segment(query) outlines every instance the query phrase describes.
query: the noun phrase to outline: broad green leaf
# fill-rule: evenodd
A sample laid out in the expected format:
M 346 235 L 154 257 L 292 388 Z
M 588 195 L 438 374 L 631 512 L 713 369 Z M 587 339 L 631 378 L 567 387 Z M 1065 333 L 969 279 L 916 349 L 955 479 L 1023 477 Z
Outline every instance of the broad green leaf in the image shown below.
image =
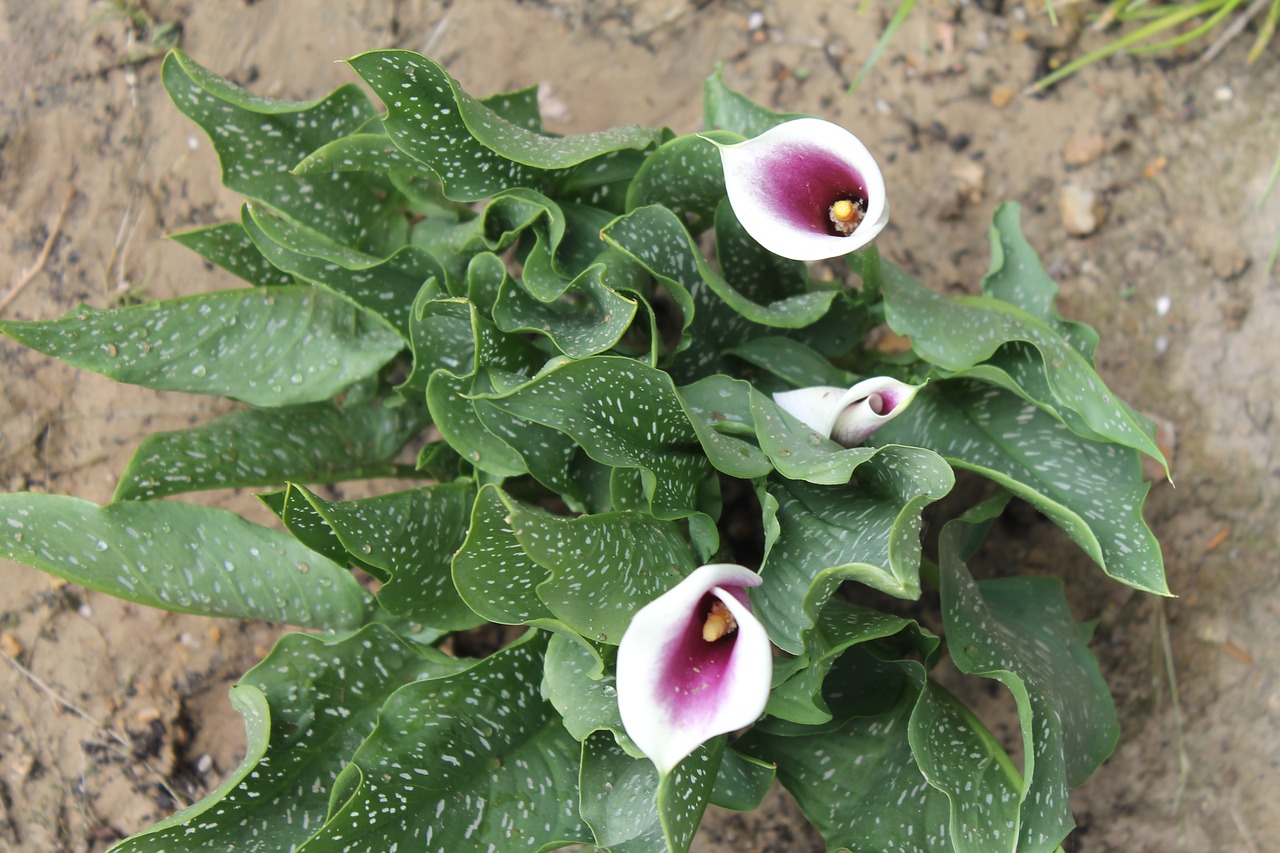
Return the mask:
M 356 627 L 363 621 L 367 596 L 346 570 L 282 533 L 252 524 L 228 511 L 190 504 L 167 502 L 124 502 L 103 507 L 65 495 L 15 493 L 0 495 L 0 556 L 37 568 L 61 578 L 132 602 L 170 611 L 262 620 L 309 627 L 339 629 Z
M 607 732 L 597 732 L 587 736 L 582 743 L 582 769 L 580 781 L 581 811 L 583 819 L 591 829 L 598 849 L 606 849 L 613 853 L 664 853 L 668 850 L 656 804 L 659 776 L 653 764 L 646 759 L 633 757 L 622 750 Z
M 885 319 L 896 333 L 909 337 L 917 354 L 927 361 L 949 371 L 962 371 L 983 363 L 1009 342 L 1026 342 L 1037 349 L 1044 363 L 1045 382 L 1060 405 L 1075 411 L 1090 430 L 1112 442 L 1144 452 L 1158 461 L 1165 461 L 1155 442 L 1151 424 L 1118 401 L 1104 384 L 1089 361 L 1055 326 L 1010 303 L 991 297 L 947 297 L 932 292 L 896 266 L 885 263 L 884 272 Z
M 716 256 L 724 277 L 738 291 L 753 301 L 766 304 L 804 293 L 808 286 L 805 263 L 784 258 L 764 248 L 743 228 L 727 198 L 721 197 L 715 209 Z M 829 283 L 828 288 L 835 290 Z
M 430 168 L 401 151 L 378 126 L 375 130 L 371 128 L 335 139 L 311 152 L 293 168 L 292 174 L 303 176 L 341 172 L 373 172 L 390 174 L 398 171 L 426 180 L 437 180 Z
M 964 524 L 953 523 L 944 527 L 939 546 L 942 609 L 950 653 L 960 671 L 999 680 L 1014 694 L 1023 733 L 1025 770 L 1018 851 L 1052 851 L 1074 825 L 1066 790 L 1085 781 L 1115 747 L 1119 732 L 1112 699 L 1094 658 L 1086 646 L 1092 628 L 1074 621 L 1064 599 L 1061 582 L 1052 578 L 1014 577 L 975 583 L 957 554 L 965 537 Z
M 934 382 L 919 392 L 907 413 L 887 424 L 874 437 L 874 441 L 910 444 L 933 449 L 953 465 L 984 475 L 1036 507 L 1064 530 L 1110 576 L 1134 588 L 1161 594 L 1168 593 L 1159 545 L 1142 516 L 1142 505 L 1149 486 L 1142 479 L 1138 454 L 1127 448 L 1089 441 L 1073 434 L 1056 419 L 1008 392 L 969 380 Z
M 111 310 L 97 310 L 82 305 L 56 321 L 0 321 L 0 331 L 20 343 L 71 364 L 125 382 L 155 389 L 222 395 L 260 406 L 273 407 L 315 402 L 332 397 L 352 383 L 377 371 L 403 347 L 403 340 L 384 322 L 336 297 L 306 285 L 230 290 Z
M 426 376 L 426 395 L 432 419 L 450 446 L 472 465 L 497 477 L 512 477 L 531 472 L 552 489 L 575 492 L 565 471 L 576 449 L 552 430 L 517 419 L 475 397 L 492 391 L 491 379 L 498 374 L 520 383 L 540 365 L 544 356 L 520 336 L 504 334 L 480 316 L 473 305 L 462 299 L 420 300 L 415 309 L 410 333 L 416 363 L 404 386 L 417 387 Z M 517 447 L 527 448 L 528 458 L 521 454 Z
M 936 684 L 928 682 L 921 694 L 909 724 L 909 741 L 918 766 L 933 787 L 945 793 L 950 803 L 950 840 L 955 853 L 994 853 L 1018 850 L 1018 833 L 1021 778 L 1007 755 L 988 729 L 954 697 Z
M 990 270 L 982 280 L 982 289 L 985 294 L 1017 306 L 1046 324 L 1065 339 L 1092 365 L 1098 341 L 1098 333 L 1086 324 L 1066 321 L 1058 311 L 1055 303 L 1060 289 L 1044 270 L 1037 254 L 1022 234 L 1020 226 L 1020 206 L 1012 201 L 997 207 L 989 233 L 991 252 Z
M 834 366 L 828 360 L 808 346 L 798 341 L 781 337 L 764 337 L 725 351 L 775 376 L 785 383 L 780 390 L 788 390 L 792 387 L 825 386 L 849 387 L 857 381 L 856 376 Z
M 887 614 L 838 599 L 832 599 L 823 606 L 813 628 L 806 637 L 803 665 L 794 676 L 775 686 L 771 692 L 766 712 L 770 716 L 805 725 L 821 725 L 832 721 L 832 714 L 822 696 L 823 685 L 832 666 L 842 654 L 854 645 L 902 635 L 907 646 L 921 653 L 928 662 L 939 648 L 939 641 L 935 636 L 911 620 Z
M 507 412 L 566 433 L 576 440 L 590 457 L 609 466 L 640 469 L 652 514 L 660 518 L 680 518 L 696 513 L 696 488 L 711 469 L 698 444 L 697 437 L 668 375 L 628 358 L 602 356 L 557 365 L 514 391 L 491 399 L 493 404 Z
M 659 131 L 629 127 L 570 137 L 548 137 L 506 120 L 462 90 L 435 61 L 403 49 L 367 52 L 351 59 L 350 64 L 384 102 L 388 111 L 383 124 L 396 146 L 427 165 L 440 177 L 450 198 L 474 202 L 513 187 L 526 187 L 540 191 L 550 189 L 574 174 L 575 168 L 626 149 L 644 149 L 658 142 Z
M 611 244 L 633 257 L 660 280 L 677 282 L 685 290 L 691 292 L 705 286 L 747 321 L 764 326 L 797 329 L 813 324 L 826 314 L 837 294 L 834 290 L 795 294 L 764 305 L 756 303 L 736 289 L 709 264 L 695 245 L 684 226 L 672 211 L 657 204 L 638 208 L 610 224 L 602 234 Z
M 243 226 L 259 250 L 276 266 L 300 279 L 317 285 L 383 318 L 407 339 L 410 311 L 418 294 L 429 278 L 443 284 L 447 275 L 440 263 L 424 250 L 414 246 L 402 247 L 386 258 L 366 254 L 335 242 L 319 232 L 292 223 L 257 206 L 245 205 Z
M 920 448 L 887 446 L 857 469 L 857 483 L 843 486 L 821 486 L 774 476 L 759 492 L 765 519 L 765 558 L 760 570 L 765 581 L 753 596 L 759 616 L 774 644 L 796 655 L 804 651 L 804 636 L 841 582 L 851 579 L 899 598 L 914 599 L 919 596 L 921 510 L 947 493 L 954 482 L 949 468 L 933 454 Z
M 603 263 L 579 275 L 564 293 L 551 302 L 540 302 L 514 282 L 506 284 L 493 311 L 493 318 L 499 329 L 505 332 L 534 332 L 546 335 L 562 353 L 572 358 L 586 358 L 614 347 L 631 326 L 637 311 L 637 301 L 621 294 L 609 285 L 610 272 Z
M 231 703 L 244 716 L 248 746 L 246 757 L 224 782 L 204 799 L 113 848 L 124 853 L 158 853 L 173 849 L 222 851 L 241 847 L 258 851 L 292 851 L 325 822 L 330 787 L 360 744 L 374 729 L 380 707 L 390 694 L 407 682 L 449 674 L 470 665 L 434 650 L 406 643 L 382 626 L 372 624 L 342 639 L 331 639 L 295 633 L 285 635 L 266 659 L 249 671 L 231 691 Z
M 718 205 L 726 196 L 724 176 L 718 149 L 710 140 L 725 144 L 741 141 L 737 134 L 713 131 L 703 135 L 680 136 L 661 145 L 646 160 L 627 189 L 626 208 L 628 212 L 651 205 L 659 205 L 676 214 L 692 233 L 698 234 L 712 226 Z
M 833 850 L 927 852 L 950 851 L 949 812 L 947 797 L 927 783 L 913 756 L 908 738 L 908 725 L 924 680 L 923 669 L 915 662 L 880 662 L 857 647 L 845 653 L 831 679 L 848 698 L 846 702 L 829 690 L 826 698 L 831 707 L 849 706 L 836 727 L 805 727 L 798 736 L 772 734 L 757 726 L 735 745 L 739 750 L 776 764 L 778 777 Z
M 597 847 L 616 853 L 687 853 L 701 820 L 725 749 L 725 738 L 719 737 L 699 748 L 665 777 L 661 779 L 650 760 L 633 758 L 617 746 L 607 733 L 595 733 L 583 742 L 580 786 L 582 815 L 594 834 Z
M 776 769 L 772 764 L 731 749 L 726 749 L 709 800 L 710 804 L 726 809 L 742 812 L 753 811 L 758 808 L 771 787 L 776 775 Z
M 551 573 L 537 586 L 537 595 L 560 620 L 580 634 L 597 642 L 617 645 L 636 610 L 676 585 L 696 567 L 696 561 L 677 524 L 636 512 L 607 513 L 567 519 L 512 509 L 511 528 L 527 555 Z
M 775 126 L 789 120 L 806 117 L 802 114 L 773 112 L 755 103 L 743 95 L 727 87 L 722 81 L 723 67 L 718 63 L 715 70 L 705 81 L 703 91 L 704 117 L 703 123 L 708 128 L 723 128 L 747 138 L 754 137 Z
M 486 427 L 469 396 L 474 385 L 470 378 L 460 379 L 445 371 L 437 371 L 431 378 L 426 393 L 433 420 L 447 442 L 467 461 L 481 470 L 500 478 L 516 477 L 529 472 L 524 459 L 512 445 Z
M 170 239 L 196 252 L 208 261 L 232 273 L 248 283 L 260 286 L 282 286 L 294 284 L 295 280 L 291 275 L 274 266 L 257 248 L 240 222 L 227 222 L 171 234 Z
M 589 831 L 578 818 L 579 744 L 568 735 L 553 708 L 539 696 L 538 680 L 529 676 L 542 664 L 545 636 L 533 632 L 461 673 L 409 684 L 394 693 L 383 706 L 375 729 L 359 748 L 336 785 L 328 822 L 300 851 L 329 849 L 482 851 L 547 850 L 589 840 Z
M 565 729 L 578 741 L 586 740 L 593 732 L 610 732 L 617 744 L 631 756 L 638 758 L 643 755 L 625 732 L 617 702 L 616 677 L 613 672 L 604 672 L 601 655 L 581 641 L 562 634 L 554 634 L 550 639 L 544 665 L 542 692 L 562 716 Z
M 287 530 L 303 545 L 340 565 L 354 564 L 364 568 L 382 582 L 389 580 L 389 575 L 374 567 L 367 566 L 353 558 L 342 545 L 332 527 L 317 511 L 309 499 L 310 494 L 304 487 L 290 483 L 285 488 L 256 495 L 259 500 L 279 518 Z
M 753 479 L 768 475 L 774 467 L 755 443 L 755 428 L 749 406 L 752 389 L 748 383 L 717 374 L 678 389 L 678 393 L 709 462 L 719 471 L 741 479 Z
M 471 610 L 490 621 L 506 624 L 523 624 L 552 619 L 552 613 L 537 596 L 536 586 L 548 577 L 548 571 L 528 556 L 512 530 L 511 511 L 506 497 L 496 486 L 486 485 L 480 489 L 473 507 L 470 525 L 463 545 L 453 557 L 452 570 L 455 585 L 459 593 Z
M 407 442 L 428 424 L 422 405 L 389 406 L 377 399 L 365 405 L 350 404 L 339 407 L 326 403 L 271 409 L 245 409 L 228 414 L 202 425 L 178 431 L 150 433 L 140 444 L 118 482 L 113 501 L 153 498 L 205 489 L 277 486 L 287 482 L 327 483 L 404 473 L 393 461 Z
M 363 91 L 353 84 L 341 87 L 323 99 L 308 103 L 283 102 L 250 94 L 194 62 L 181 51 L 173 51 L 163 60 L 162 80 L 175 105 L 207 133 L 219 157 L 225 187 L 269 206 L 294 221 L 301 222 L 339 242 L 369 253 L 384 256 L 403 242 L 407 227 L 400 195 L 387 177 L 371 173 L 333 173 L 299 176 L 289 171 L 309 154 L 332 140 L 357 132 L 378 113 Z
M 454 554 L 464 543 L 475 495 L 472 483 L 460 481 L 350 501 L 330 502 L 306 492 L 306 498 L 335 534 L 344 549 L 363 564 L 377 568 L 390 579 L 377 591 L 377 600 L 390 614 L 408 616 L 421 625 L 450 630 L 473 627 L 483 621 L 464 604 L 453 584 L 450 565 Z

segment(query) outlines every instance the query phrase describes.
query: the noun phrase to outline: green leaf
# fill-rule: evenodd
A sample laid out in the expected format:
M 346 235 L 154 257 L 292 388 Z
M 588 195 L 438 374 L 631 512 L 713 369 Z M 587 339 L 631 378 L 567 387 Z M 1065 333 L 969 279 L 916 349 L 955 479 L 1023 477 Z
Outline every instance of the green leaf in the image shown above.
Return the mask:
M 583 640 L 555 633 L 550 639 L 544 665 L 542 692 L 562 716 L 565 728 L 576 740 L 584 741 L 594 732 L 610 732 L 615 742 L 630 755 L 639 759 L 643 754 L 625 732 L 617 702 L 616 677 L 612 672 L 605 672 L 600 654 Z
M 1012 201 L 997 207 L 989 233 L 991 252 L 990 270 L 982 280 L 982 289 L 985 294 L 1016 306 L 1042 321 L 1065 339 L 1092 365 L 1098 341 L 1098 334 L 1086 324 L 1066 321 L 1057 310 L 1056 301 L 1059 291 L 1058 285 L 1044 270 L 1036 252 L 1022 234 L 1020 226 L 1020 206 Z
M 248 283 L 259 286 L 282 286 L 294 284 L 295 280 L 291 275 L 274 266 L 256 247 L 240 222 L 227 222 L 169 235 L 174 241 L 196 252 L 208 261 L 232 273 Z
M 766 249 L 749 235 L 736 216 L 728 199 L 721 196 L 714 212 L 715 220 L 716 256 L 725 279 L 733 284 L 735 289 L 753 301 L 767 304 L 805 293 L 808 286 L 805 263 L 784 258 Z M 834 292 L 837 288 L 827 285 Z
M 1073 621 L 1059 580 L 1040 577 L 1007 578 L 975 583 L 958 555 L 965 537 L 964 524 L 951 523 L 944 528 L 939 547 L 942 610 L 950 654 L 961 672 L 999 680 L 1014 694 L 1023 733 L 1025 770 L 1018 851 L 1052 851 L 1073 826 L 1066 789 L 1085 780 L 1115 748 L 1119 731 L 1112 700 L 1097 663 L 1086 645 L 1092 628 Z
M 124 502 L 103 507 L 72 497 L 48 494 L 17 493 L 0 495 L 0 516 L 7 522 L 0 530 L 0 555 L 81 585 L 139 604 L 171 611 L 279 622 L 308 627 L 339 629 L 356 627 L 364 620 L 366 595 L 347 571 L 284 534 L 255 525 L 228 511 L 189 504 L 164 502 Z
M 773 717 L 809 726 L 820 725 L 830 722 L 833 716 L 822 695 L 823 686 L 829 672 L 838 658 L 854 645 L 896 636 L 909 647 L 920 652 L 926 661 L 931 661 L 940 646 L 938 638 L 911 620 L 887 614 L 838 599 L 832 599 L 822 607 L 817 621 L 806 637 L 803 667 L 793 676 L 772 688 L 766 713 Z
M 709 462 L 719 471 L 741 479 L 753 479 L 765 476 L 773 470 L 772 464 L 755 443 L 755 429 L 749 406 L 750 395 L 754 393 L 749 383 L 717 374 L 678 389 L 678 393 Z
M 474 500 L 474 486 L 465 480 L 350 501 L 330 502 L 303 490 L 306 498 L 335 534 L 342 547 L 362 564 L 374 567 L 390 578 L 377 592 L 378 603 L 391 614 L 411 617 L 415 622 L 434 628 L 452 630 L 473 627 L 483 621 L 464 604 L 453 584 L 451 572 L 452 555 L 463 545 Z
M 913 599 L 919 596 L 921 510 L 946 494 L 954 483 L 950 470 L 934 454 L 919 448 L 887 446 L 858 468 L 857 485 L 829 487 L 772 477 L 759 494 L 765 517 L 765 557 L 760 572 L 765 581 L 752 598 L 773 643 L 796 655 L 804 650 L 804 636 L 841 582 L 851 579 L 898 598 Z
M 724 173 L 718 149 L 710 140 L 724 144 L 741 141 L 737 134 L 713 131 L 706 134 L 680 136 L 661 145 L 646 159 L 627 190 L 626 207 L 628 212 L 651 205 L 659 205 L 676 214 L 692 233 L 698 234 L 712 226 L 718 205 L 725 197 Z
M 591 458 L 608 466 L 640 469 L 651 513 L 659 518 L 681 518 L 696 513 L 696 486 L 711 470 L 668 375 L 628 358 L 603 356 L 554 366 L 512 392 L 490 398 L 497 408 L 565 433 L 577 441 Z
M 913 754 L 921 771 L 932 786 L 946 794 L 950 803 L 950 841 L 955 853 L 993 853 L 1018 850 L 1018 832 L 1021 778 L 1005 752 L 988 729 L 954 697 L 930 681 L 922 692 L 910 721 L 908 734 Z
M 745 96 L 727 87 L 722 81 L 723 65 L 718 63 L 713 73 L 706 79 L 703 90 L 704 124 L 707 128 L 723 128 L 747 138 L 756 136 L 773 127 L 786 121 L 806 117 L 802 114 L 773 112 L 755 103 Z
M 726 749 L 709 800 L 710 804 L 726 809 L 742 812 L 753 811 L 758 808 L 771 787 L 776 775 L 776 769 L 772 764 L 731 749 Z
M 370 173 L 334 173 L 298 176 L 289 171 L 309 154 L 332 140 L 354 133 L 378 114 L 360 86 L 342 86 L 324 99 L 308 103 L 283 102 L 250 94 L 194 62 L 185 54 L 175 50 L 166 57 L 161 71 L 164 84 L 175 105 L 207 133 L 219 157 L 225 187 L 269 206 L 294 221 L 301 222 L 343 244 L 379 256 L 402 244 L 407 227 L 400 195 L 387 177 Z
M 824 357 L 803 343 L 783 337 L 765 337 L 748 342 L 725 351 L 781 379 L 789 387 L 827 386 L 850 387 L 857 381 L 854 375 L 835 367 Z
M 545 636 L 531 633 L 461 673 L 409 684 L 394 693 L 382 707 L 377 726 L 358 750 L 337 784 L 328 822 L 301 850 L 346 848 L 368 850 L 421 849 L 446 850 L 450 853 L 524 849 L 540 851 L 589 840 L 589 831 L 577 817 L 579 745 L 568 735 L 551 705 L 540 698 L 538 681 L 528 676 L 541 666 Z
M 440 263 L 426 251 L 415 246 L 402 247 L 386 258 L 366 254 L 340 244 L 313 229 L 296 225 L 257 206 L 245 205 L 243 226 L 259 250 L 276 266 L 300 279 L 317 285 L 383 318 L 407 339 L 410 311 L 419 292 L 427 281 L 434 278 L 442 287 L 447 275 Z
M 917 354 L 928 362 L 950 371 L 964 371 L 990 359 L 1000 347 L 1013 342 L 1025 342 L 1036 348 L 1044 362 L 1045 382 L 1059 405 L 1075 412 L 1093 433 L 1115 443 L 1136 449 L 1163 463 L 1163 456 L 1155 443 L 1150 423 L 1117 400 L 1095 371 L 1091 362 L 1054 325 L 1012 304 L 990 297 L 946 297 L 934 293 L 897 267 L 886 263 L 884 267 L 885 319 L 896 333 L 909 337 Z
M 383 50 L 361 54 L 348 62 L 384 102 L 388 111 L 383 123 L 390 138 L 399 148 L 429 166 L 440 178 L 450 199 L 476 201 L 513 187 L 525 187 L 542 192 L 553 188 L 573 174 L 575 168 L 629 149 L 644 149 L 659 142 L 659 131 L 633 127 L 627 127 L 578 136 L 550 138 L 504 119 L 487 106 L 464 92 L 438 64 L 424 56 L 401 50 Z
M 372 624 L 342 640 L 294 633 L 285 635 L 266 659 L 249 671 L 231 691 L 232 705 L 244 716 L 248 746 L 246 757 L 222 784 L 201 801 L 113 848 L 124 853 L 159 853 L 166 850 L 223 850 L 239 848 L 287 853 L 307 839 L 327 818 L 329 789 L 360 743 L 373 731 L 379 710 L 388 696 L 407 682 L 449 674 L 470 665 L 430 649 L 404 642 L 382 626 Z
M 20 343 L 71 364 L 128 383 L 155 389 L 222 395 L 260 406 L 282 406 L 315 402 L 332 397 L 357 380 L 374 373 L 403 347 L 403 341 L 382 321 L 329 294 L 304 286 L 229 290 L 112 310 L 96 310 L 82 305 L 56 321 L 0 321 L 0 331 Z
M 608 513 L 563 519 L 540 513 L 530 513 L 513 506 L 510 517 L 512 531 L 527 555 L 551 573 L 537 588 L 537 594 L 557 618 L 586 638 L 616 646 L 637 609 L 675 586 L 696 567 L 696 561 L 677 524 L 635 512 Z
M 661 778 L 649 760 L 632 758 L 619 748 L 607 734 L 597 732 L 582 743 L 581 813 L 594 834 L 597 846 L 615 853 L 685 853 L 689 848 L 702 818 L 725 748 L 725 738 L 719 737 L 699 748 L 665 777 Z
M 948 800 L 926 782 L 913 756 L 908 738 L 908 725 L 924 680 L 923 670 L 917 662 L 880 662 L 857 647 L 844 654 L 832 679 L 849 698 L 849 708 L 836 727 L 802 729 L 799 736 L 772 734 L 757 726 L 736 744 L 738 749 L 777 765 L 777 776 L 832 849 L 926 852 L 950 850 Z M 837 695 L 828 691 L 827 701 L 834 707 L 842 703 Z
M 537 596 L 536 586 L 548 577 L 548 571 L 528 556 L 513 532 L 508 499 L 496 486 L 486 485 L 480 489 L 473 507 L 470 526 L 462 548 L 454 555 L 452 569 L 455 587 L 471 610 L 490 621 L 506 624 L 525 624 L 552 619 L 552 613 Z
M 331 525 L 319 514 L 309 500 L 309 492 L 303 487 L 289 483 L 284 489 L 258 494 L 258 499 L 279 518 L 289 532 L 303 545 L 340 565 L 353 564 L 364 568 L 382 582 L 389 580 L 389 576 L 377 568 L 368 566 L 353 558 L 343 547 Z
M 919 392 L 907 413 L 885 425 L 874 437 L 874 441 L 911 444 L 933 449 L 953 465 L 984 475 L 1033 505 L 1061 527 L 1110 576 L 1134 588 L 1161 594 L 1168 593 L 1159 545 L 1142 516 L 1142 505 L 1149 487 L 1142 479 L 1139 460 L 1134 450 L 1078 438 L 1048 414 L 1008 392 L 969 380 L 934 382 Z
M 635 259 L 663 282 L 676 282 L 685 290 L 691 292 L 702 287 L 708 288 L 727 305 L 749 322 L 770 327 L 797 329 L 813 324 L 826 314 L 836 296 L 837 291 L 824 291 L 792 295 L 767 304 L 756 303 L 736 289 L 712 268 L 695 245 L 685 228 L 673 212 L 662 206 L 653 205 L 636 209 L 611 223 L 602 234 L 606 240 Z
M 393 476 L 403 472 L 393 462 L 405 444 L 428 424 L 423 407 L 410 405 L 390 406 L 377 399 L 371 403 L 336 406 L 324 403 L 274 409 L 248 409 L 232 412 L 200 426 L 169 432 L 152 433 L 142 440 L 116 486 L 113 500 L 135 500 L 209 489 L 274 486 L 290 481 L 309 483 L 330 483 L 373 477 Z
M 532 332 L 546 335 L 562 353 L 572 358 L 586 358 L 614 347 L 631 326 L 637 312 L 637 300 L 620 294 L 609 282 L 614 277 L 607 265 L 600 264 L 582 272 L 555 301 L 541 302 L 516 283 L 508 280 L 503 286 L 497 302 L 493 309 L 493 319 L 499 329 L 509 333 Z

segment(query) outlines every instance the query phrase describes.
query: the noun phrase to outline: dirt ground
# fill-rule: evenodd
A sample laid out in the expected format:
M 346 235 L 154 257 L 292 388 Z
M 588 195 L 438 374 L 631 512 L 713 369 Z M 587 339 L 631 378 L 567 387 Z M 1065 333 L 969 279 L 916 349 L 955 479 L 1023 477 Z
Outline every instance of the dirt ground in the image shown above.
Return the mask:
M 1001 530 L 1005 568 L 1064 576 L 1078 618 L 1100 620 L 1094 645 L 1116 697 L 1124 733 L 1115 757 L 1072 798 L 1079 829 L 1066 846 L 1073 851 L 1260 851 L 1273 848 L 1280 822 L 1271 800 L 1280 782 L 1280 632 L 1276 526 L 1280 481 L 1276 412 L 1280 284 L 1263 266 L 1280 224 L 1280 196 L 1258 208 L 1280 141 L 1280 49 L 1249 68 L 1244 37 L 1209 66 L 1118 60 L 1084 72 L 1041 99 L 1020 92 L 1072 39 L 1071 28 L 1051 28 L 1040 4 L 922 3 L 858 93 L 842 94 L 883 27 L 883 6 L 859 16 L 854 1 L 547 0 L 166 2 L 151 0 L 156 20 L 182 23 L 182 45 L 200 62 L 265 96 L 312 99 L 355 77 L 339 60 L 367 48 L 395 46 L 430 52 L 477 95 L 542 82 L 548 122 L 555 131 L 580 132 L 625 123 L 664 124 L 682 132 L 699 128 L 701 81 L 719 60 L 731 85 L 776 108 L 820 114 L 853 129 L 881 159 L 894 210 L 880 249 L 939 289 L 974 291 L 986 265 L 989 215 L 1003 199 L 1023 203 L 1025 231 L 1063 287 L 1064 313 L 1100 328 L 1100 371 L 1116 391 L 1176 430 L 1175 487 L 1156 482 L 1147 514 L 1165 548 L 1174 600 L 1157 600 L 1110 583 L 1049 524 L 1029 513 Z M 0 848 L 18 851 L 96 851 L 200 796 L 238 763 L 244 732 L 226 697 L 228 686 L 271 647 L 273 628 L 145 611 L 5 563 L 0 566 Z M 164 297 L 234 286 L 163 234 L 234 217 L 238 202 L 220 186 L 210 143 L 168 103 L 154 61 L 130 64 L 146 48 L 119 19 L 82 0 L 6 1 L 0 36 L 0 298 L 49 250 L 24 290 L 1 311 L 5 318 L 53 318 L 82 301 L 101 308 L 128 296 Z M 69 493 L 105 503 L 136 442 L 147 432 L 202 422 L 228 406 L 201 398 L 150 392 L 75 371 L 0 338 L 0 489 Z M 757 814 L 710 813 L 696 851 L 818 851 L 824 847 L 777 791 Z M 251 496 L 227 492 L 197 496 L 265 521 Z M 1008 739 L 1017 725 L 1005 704 L 983 708 L 992 729 Z

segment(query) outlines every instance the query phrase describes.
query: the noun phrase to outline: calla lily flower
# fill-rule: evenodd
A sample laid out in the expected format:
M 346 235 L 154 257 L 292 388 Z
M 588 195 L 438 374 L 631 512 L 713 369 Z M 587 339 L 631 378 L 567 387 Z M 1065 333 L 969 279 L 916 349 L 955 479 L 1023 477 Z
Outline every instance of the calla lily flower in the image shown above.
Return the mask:
M 744 142 L 728 145 L 716 144 L 720 151 L 728 198 L 734 212 L 746 231 L 767 250 L 789 259 L 811 261 L 841 256 L 866 246 L 888 223 L 888 207 L 883 177 L 870 152 L 852 133 L 832 123 L 812 117 L 788 121 Z
M 773 399 L 780 407 L 812 429 L 846 447 L 852 447 L 863 442 L 885 423 L 900 414 L 912 400 L 921 386 L 912 386 L 888 377 L 875 377 L 859 382 L 848 389 L 826 386 L 816 386 L 773 394 Z
M 629 736 L 664 776 L 707 739 L 755 723 L 764 711 L 772 681 L 772 652 L 767 633 L 753 614 L 745 589 L 762 583 L 759 575 L 740 565 L 712 564 L 697 569 L 676 586 L 638 611 L 621 639 L 617 659 L 617 693 L 622 722 Z

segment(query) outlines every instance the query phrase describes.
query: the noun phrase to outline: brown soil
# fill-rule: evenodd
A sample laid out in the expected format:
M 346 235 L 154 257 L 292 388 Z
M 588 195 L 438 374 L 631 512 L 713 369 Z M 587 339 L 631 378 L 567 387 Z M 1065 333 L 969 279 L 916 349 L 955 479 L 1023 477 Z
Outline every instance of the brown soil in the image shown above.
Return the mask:
M 1148 516 L 1165 547 L 1174 599 L 1160 600 L 1112 584 L 1034 513 L 1003 531 L 1005 551 L 1021 569 L 1064 576 L 1078 617 L 1101 620 L 1094 644 L 1117 700 L 1124 732 L 1117 754 L 1073 799 L 1079 829 L 1069 851 L 1258 851 L 1280 832 L 1271 797 L 1280 780 L 1280 631 L 1275 518 L 1280 490 L 1280 452 L 1272 430 L 1280 345 L 1280 287 L 1263 266 L 1280 221 L 1280 196 L 1258 208 L 1280 134 L 1280 50 L 1246 67 L 1243 39 L 1205 69 L 1121 60 L 1082 73 L 1042 99 L 1017 94 L 1069 34 L 1049 27 L 1038 2 L 994 16 L 971 4 L 921 4 L 872 75 L 851 98 L 842 94 L 882 28 L 881 7 L 861 17 L 850 0 L 804 2 L 511 0 L 196 3 L 152 1 L 154 16 L 184 25 L 183 45 L 197 60 L 267 96 L 312 99 L 355 76 L 334 61 L 371 47 L 397 46 L 430 52 L 479 95 L 541 81 L 552 128 L 569 133 L 634 122 L 697 129 L 702 78 L 722 59 L 728 83 L 775 107 L 824 115 L 856 131 L 880 158 L 893 199 L 894 220 L 878 245 L 938 288 L 973 291 L 986 266 L 986 226 L 997 202 L 1020 200 L 1027 234 L 1063 287 L 1063 312 L 1101 329 L 1100 370 L 1116 391 L 1177 429 L 1176 488 L 1156 483 Z M 205 793 L 238 761 L 244 733 L 225 696 L 228 686 L 270 648 L 272 628 L 150 612 L 4 563 L 0 652 L 0 848 L 26 851 L 97 850 Z M 234 217 L 237 201 L 221 187 L 209 142 L 166 101 L 155 60 L 131 67 L 124 59 L 142 47 L 118 18 L 94 19 L 103 6 L 60 0 L 37 4 L 12 1 L 0 21 L 0 218 L 0 299 L 52 240 L 44 266 L 2 314 L 9 318 L 55 318 L 79 302 L 104 307 L 128 296 L 162 297 L 232 286 L 232 282 L 162 236 L 168 231 Z M 114 384 L 0 340 L 0 490 L 38 489 L 104 501 L 141 434 L 204 421 L 227 404 Z M 817 851 L 823 846 L 778 792 L 753 815 L 710 814 L 695 850 Z M 1069 218 L 1103 216 L 1094 235 L 1070 236 L 1059 204 L 1086 191 Z M 266 520 L 247 494 L 216 493 L 199 497 Z M 983 710 L 994 730 L 1007 737 L 1017 723 L 998 702 Z

